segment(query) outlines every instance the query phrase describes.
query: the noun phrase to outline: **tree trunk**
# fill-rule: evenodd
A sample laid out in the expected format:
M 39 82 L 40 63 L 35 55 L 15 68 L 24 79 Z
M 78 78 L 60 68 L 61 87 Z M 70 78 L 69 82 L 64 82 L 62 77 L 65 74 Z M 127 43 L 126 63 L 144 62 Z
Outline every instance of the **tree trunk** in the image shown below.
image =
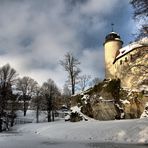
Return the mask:
M 24 107 L 23 108 L 24 112 L 24 116 L 26 116 L 26 101 L 24 99 L 24 105 L 23 103 Z
M 39 123 L 39 106 L 37 104 L 36 113 L 36 123 Z
M 3 121 L 0 117 L 0 132 L 2 132 L 2 125 Z
M 75 78 L 71 77 L 71 81 L 72 91 L 72 95 L 76 94 L 75 93 L 75 86 L 74 79 Z
M 54 121 L 54 111 L 52 111 L 52 121 Z
M 48 111 L 48 122 L 51 122 L 51 111 Z

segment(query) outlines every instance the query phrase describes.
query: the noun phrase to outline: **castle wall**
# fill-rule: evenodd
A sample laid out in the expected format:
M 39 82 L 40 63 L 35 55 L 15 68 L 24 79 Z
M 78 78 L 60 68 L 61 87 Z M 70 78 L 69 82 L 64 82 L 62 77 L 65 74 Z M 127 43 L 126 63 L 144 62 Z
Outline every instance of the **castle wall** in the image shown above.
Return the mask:
M 140 47 L 134 50 L 117 60 L 115 64 L 114 65 L 115 69 L 115 73 L 116 77 L 120 79 L 122 87 L 133 88 L 138 88 L 140 83 L 145 79 L 148 78 L 148 72 L 147 74 L 144 70 L 146 69 L 146 65 L 148 65 L 148 54 L 145 53 L 148 51 L 148 47 Z

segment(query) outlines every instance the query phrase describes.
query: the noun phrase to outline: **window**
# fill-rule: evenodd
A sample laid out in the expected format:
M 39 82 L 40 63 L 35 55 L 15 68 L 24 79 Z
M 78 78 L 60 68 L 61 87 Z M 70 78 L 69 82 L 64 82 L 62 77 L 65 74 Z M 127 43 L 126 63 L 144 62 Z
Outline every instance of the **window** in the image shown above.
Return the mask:
M 120 65 L 122 65 L 122 60 L 120 60 Z
M 126 56 L 125 58 L 125 62 L 128 62 L 128 60 Z
M 130 55 L 130 61 L 133 61 L 133 55 Z

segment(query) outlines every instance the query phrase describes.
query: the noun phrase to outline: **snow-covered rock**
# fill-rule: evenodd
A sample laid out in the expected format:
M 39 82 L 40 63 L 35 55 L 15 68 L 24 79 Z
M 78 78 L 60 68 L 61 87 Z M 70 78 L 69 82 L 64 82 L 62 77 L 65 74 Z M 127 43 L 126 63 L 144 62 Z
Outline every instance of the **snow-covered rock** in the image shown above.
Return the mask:
M 145 106 L 144 112 L 142 114 L 140 118 L 146 118 L 147 117 L 148 119 L 148 101 Z
M 71 107 L 71 111 L 70 118 L 72 114 L 73 115 L 76 114 L 74 115 L 81 117 L 78 119 L 82 118 L 80 119 L 86 121 L 88 120 L 88 117 L 81 112 L 81 107 L 76 106 L 72 106 L 74 107 Z
M 89 98 L 89 96 L 90 95 L 86 94 L 81 98 L 82 102 L 83 100 L 86 105 Z
M 125 100 L 121 100 L 122 104 L 126 105 L 124 104 L 130 104 L 130 103 L 127 99 Z

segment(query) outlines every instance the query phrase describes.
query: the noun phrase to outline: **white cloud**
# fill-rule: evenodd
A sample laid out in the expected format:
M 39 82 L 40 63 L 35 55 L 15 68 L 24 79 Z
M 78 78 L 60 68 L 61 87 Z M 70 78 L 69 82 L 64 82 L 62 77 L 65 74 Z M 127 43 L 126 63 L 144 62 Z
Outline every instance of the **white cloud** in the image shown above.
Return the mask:
M 94 51 L 94 49 L 87 49 L 83 51 L 82 57 L 80 61 L 81 61 L 81 66 L 83 73 L 84 73 L 88 74 L 92 76 L 92 78 L 98 77 L 99 78 L 103 78 L 104 74 L 104 70 L 103 72 L 104 66 L 104 56 L 103 49 L 100 49 L 100 51 L 97 47 Z M 89 70 L 88 68 L 89 66 Z
M 86 14 L 86 13 L 90 15 L 91 13 L 91 15 L 97 13 L 101 14 L 103 17 L 103 14 L 108 14 L 112 12 L 114 8 L 118 5 L 120 0 L 110 0 L 112 1 L 104 0 L 98 0 L 100 1 L 96 0 L 88 0 L 86 4 L 82 6 L 82 13 Z

